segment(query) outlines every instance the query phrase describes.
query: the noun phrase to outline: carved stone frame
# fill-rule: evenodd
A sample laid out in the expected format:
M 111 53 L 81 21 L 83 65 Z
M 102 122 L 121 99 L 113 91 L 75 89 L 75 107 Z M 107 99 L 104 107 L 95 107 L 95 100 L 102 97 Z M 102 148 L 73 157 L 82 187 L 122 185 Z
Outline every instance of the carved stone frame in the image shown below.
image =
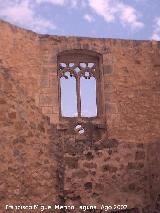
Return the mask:
M 103 91 L 102 80 L 103 76 L 102 63 L 102 55 L 96 52 L 88 50 L 82 49 L 84 50 L 73 49 L 75 50 L 67 50 L 62 52 L 57 55 L 57 73 L 58 81 L 59 97 L 59 116 L 60 122 L 67 121 L 82 121 L 84 122 L 96 120 L 100 120 L 105 117 L 104 106 L 105 106 L 104 101 Z M 67 63 L 65 64 L 72 63 L 96 63 L 96 68 L 94 78 L 95 76 L 96 82 L 96 94 L 97 112 L 97 116 L 95 117 L 81 117 L 80 112 L 81 112 L 80 101 L 80 85 L 76 78 L 77 101 L 77 105 L 78 117 L 66 117 L 62 116 L 61 109 L 61 96 L 60 79 L 62 76 L 60 72 L 59 71 L 60 67 L 59 66 L 60 63 Z

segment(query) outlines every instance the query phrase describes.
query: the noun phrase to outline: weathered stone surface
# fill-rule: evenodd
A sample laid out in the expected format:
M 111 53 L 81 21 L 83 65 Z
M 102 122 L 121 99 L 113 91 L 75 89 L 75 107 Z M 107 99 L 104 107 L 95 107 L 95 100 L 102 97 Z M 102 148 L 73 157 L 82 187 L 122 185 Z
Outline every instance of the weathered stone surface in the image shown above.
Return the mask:
M 137 151 L 136 153 L 135 160 L 141 160 L 145 159 L 145 153 L 142 151 Z
M 137 41 L 113 39 L 97 39 L 41 35 L 21 29 L 4 22 L 0 20 L 0 145 L 0 206 L 3 212 L 5 204 L 11 203 L 44 204 L 56 204 L 95 205 L 99 208 L 95 212 L 101 212 L 100 207 L 103 204 L 117 205 L 126 203 L 128 210 L 118 212 L 137 212 L 152 213 L 151 209 L 159 212 L 160 174 L 159 156 L 160 148 L 160 81 L 159 42 L 153 41 Z M 87 120 L 83 119 L 71 121 L 60 117 L 59 80 L 57 76 L 57 55 L 66 50 L 78 50 L 89 54 L 98 53 L 99 57 L 99 72 L 97 76 L 98 89 L 97 98 L 101 97 L 100 114 L 99 118 Z M 85 135 L 77 135 L 74 129 L 77 123 L 83 124 Z
M 17 86 L 17 82 L 12 78 L 9 72 L 7 80 L 2 72 L 3 68 L 1 66 L 0 71 L 0 84 L 2 88 L 8 81 L 12 86 L 12 90 L 8 91 L 4 90 L 0 90 L 1 104 L 6 105 L 3 111 L 3 113 L 7 114 L 5 120 L 0 120 L 0 133 L 1 137 L 0 142 L 0 193 L 0 212 L 5 212 L 6 205 L 33 205 L 45 203 L 49 204 L 53 202 L 58 202 L 56 172 L 57 166 L 57 162 L 54 155 L 51 156 L 50 150 L 51 145 L 56 146 L 57 141 L 53 144 L 54 139 L 50 140 L 50 134 L 45 134 L 50 127 L 47 121 L 35 105 L 34 100 L 21 93 L 21 88 Z M 12 212 L 16 212 L 15 208 Z M 13 105 L 15 111 L 13 111 Z

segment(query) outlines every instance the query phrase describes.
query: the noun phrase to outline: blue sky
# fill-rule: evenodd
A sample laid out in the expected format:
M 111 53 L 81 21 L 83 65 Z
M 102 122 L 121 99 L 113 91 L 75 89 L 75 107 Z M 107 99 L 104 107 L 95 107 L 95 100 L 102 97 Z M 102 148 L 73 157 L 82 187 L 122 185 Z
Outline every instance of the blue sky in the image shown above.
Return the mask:
M 94 37 L 113 38 L 136 39 L 147 39 L 160 40 L 160 0 L 4 0 L 0 0 L 0 18 L 27 29 L 30 29 L 39 33 L 61 35 L 66 35 Z

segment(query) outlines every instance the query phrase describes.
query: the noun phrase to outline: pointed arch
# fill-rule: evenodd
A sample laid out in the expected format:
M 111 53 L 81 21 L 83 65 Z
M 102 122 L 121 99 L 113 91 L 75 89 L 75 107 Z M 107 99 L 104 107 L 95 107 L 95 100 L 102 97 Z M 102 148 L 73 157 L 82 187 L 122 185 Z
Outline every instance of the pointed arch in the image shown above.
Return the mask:
M 73 50 L 69 51 L 69 50 L 59 53 L 57 57 L 58 67 L 58 76 L 60 80 L 60 103 L 61 103 L 60 107 L 61 111 L 60 112 L 60 116 L 64 118 L 66 117 L 70 117 L 95 118 L 100 115 L 100 109 L 99 111 L 100 101 L 99 91 L 100 85 L 100 69 L 101 55 L 93 51 L 82 49 L 84 50 Z

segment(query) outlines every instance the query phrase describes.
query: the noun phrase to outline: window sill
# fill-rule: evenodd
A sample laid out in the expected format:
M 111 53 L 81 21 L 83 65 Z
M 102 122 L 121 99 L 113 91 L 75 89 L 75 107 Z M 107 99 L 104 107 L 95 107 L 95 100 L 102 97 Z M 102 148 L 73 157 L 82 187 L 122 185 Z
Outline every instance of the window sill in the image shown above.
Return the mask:
M 106 123 L 102 121 L 96 120 L 97 121 L 87 120 L 82 120 L 84 119 L 80 120 L 82 119 L 75 121 L 71 120 L 62 122 L 64 121 L 62 121 L 57 124 L 57 130 L 66 130 L 70 129 L 78 124 L 87 125 L 89 122 L 91 126 L 92 124 L 93 126 L 93 128 L 98 129 L 107 129 Z M 72 122 L 72 126 L 71 124 Z

